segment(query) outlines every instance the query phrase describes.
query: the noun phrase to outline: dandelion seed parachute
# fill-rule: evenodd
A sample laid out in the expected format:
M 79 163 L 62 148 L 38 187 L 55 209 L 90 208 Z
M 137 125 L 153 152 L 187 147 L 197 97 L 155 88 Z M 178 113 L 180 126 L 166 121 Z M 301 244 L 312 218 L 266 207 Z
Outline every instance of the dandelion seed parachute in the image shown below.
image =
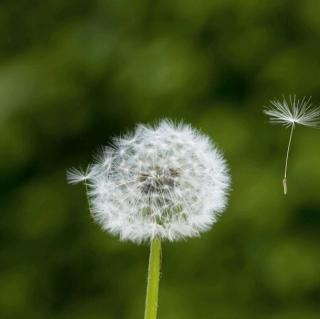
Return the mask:
M 295 95 L 289 95 L 289 103 L 283 95 L 283 101 L 277 100 L 271 100 L 270 103 L 271 105 L 264 110 L 264 113 L 270 117 L 270 123 L 281 124 L 287 128 L 291 128 L 289 140 L 286 155 L 284 174 L 283 182 L 283 186 L 284 194 L 286 195 L 288 190 L 287 179 L 287 175 L 288 161 L 292 138 L 296 123 L 297 124 L 309 127 L 319 127 L 320 123 L 320 107 L 313 107 L 311 101 L 311 97 L 308 98 L 304 97 L 301 99 L 297 99 Z
M 295 124 L 299 124 L 304 126 L 315 127 L 320 126 L 320 107 L 312 107 L 311 98 L 304 97 L 301 99 L 296 98 L 296 95 L 289 95 L 289 101 L 287 101 L 284 95 L 282 100 L 271 100 L 270 103 L 271 105 L 265 109 L 264 113 L 270 117 L 270 123 L 281 124 L 287 127 L 289 127 Z
M 222 155 L 208 137 L 200 133 L 187 124 L 176 124 L 167 120 L 163 120 L 155 127 L 138 124 L 134 132 L 113 140 L 113 147 L 106 147 L 95 164 L 89 166 L 85 173 L 74 169 L 68 172 L 69 183 L 86 182 L 91 211 L 94 218 L 105 230 L 115 235 L 119 235 L 122 240 L 130 240 L 136 242 L 140 242 L 157 238 L 171 241 L 199 235 L 203 231 L 207 230 L 215 221 L 226 205 L 228 188 L 230 180 L 227 167 Z

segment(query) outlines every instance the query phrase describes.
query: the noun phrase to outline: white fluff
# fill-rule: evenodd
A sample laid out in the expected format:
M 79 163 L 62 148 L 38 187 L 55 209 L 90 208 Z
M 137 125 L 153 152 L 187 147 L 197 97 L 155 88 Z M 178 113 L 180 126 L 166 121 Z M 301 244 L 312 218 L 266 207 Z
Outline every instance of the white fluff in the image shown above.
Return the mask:
M 115 139 L 112 147 L 106 147 L 96 163 L 88 168 L 85 173 L 73 169 L 68 174 L 69 183 L 73 183 L 85 181 L 88 191 L 90 206 L 94 219 L 101 225 L 103 229 L 115 235 L 119 235 L 121 240 L 130 240 L 136 242 L 146 241 L 156 237 L 172 241 L 187 237 L 197 236 L 201 232 L 207 230 L 215 221 L 226 205 L 226 197 L 229 184 L 229 177 L 226 165 L 222 155 L 207 137 L 185 124 L 175 124 L 167 120 L 163 120 L 154 127 L 139 124 L 134 133 Z
M 281 124 L 286 127 L 291 127 L 290 135 L 286 154 L 285 167 L 284 171 L 283 186 L 284 194 L 286 195 L 288 190 L 287 179 L 288 159 L 294 130 L 296 124 L 311 127 L 318 127 L 320 123 L 320 107 L 312 107 L 311 98 L 303 97 L 301 100 L 296 98 L 296 96 L 291 96 L 290 94 L 288 103 L 284 95 L 282 101 L 278 100 L 274 100 L 270 101 L 271 105 L 264 110 L 264 113 L 268 115 L 271 123 L 276 123 Z
M 291 127 L 292 125 L 297 124 L 313 127 L 317 127 L 320 123 L 320 107 L 312 107 L 311 98 L 303 97 L 301 100 L 297 99 L 295 95 L 293 96 L 289 95 L 289 102 L 285 99 L 284 95 L 282 101 L 278 100 L 271 100 L 270 102 L 271 106 L 267 108 L 264 112 L 270 117 L 270 122 L 274 123 L 278 123 L 283 125 L 287 127 Z

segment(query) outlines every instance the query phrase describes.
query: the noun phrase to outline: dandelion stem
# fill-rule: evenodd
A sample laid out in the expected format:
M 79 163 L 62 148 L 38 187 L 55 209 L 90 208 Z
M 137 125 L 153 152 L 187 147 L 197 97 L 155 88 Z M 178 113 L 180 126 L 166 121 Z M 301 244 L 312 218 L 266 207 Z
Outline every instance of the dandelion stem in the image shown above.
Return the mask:
M 147 292 L 146 296 L 145 311 L 144 319 L 156 319 L 157 317 L 158 300 L 159 282 L 160 276 L 161 254 L 161 240 L 156 238 L 151 241 L 149 262 L 148 273 Z
M 288 161 L 289 155 L 291 144 L 293 133 L 295 127 L 295 123 L 293 123 L 291 127 L 291 130 L 288 144 L 286 156 L 285 167 L 283 182 L 283 187 L 285 196 L 287 193 L 287 173 Z

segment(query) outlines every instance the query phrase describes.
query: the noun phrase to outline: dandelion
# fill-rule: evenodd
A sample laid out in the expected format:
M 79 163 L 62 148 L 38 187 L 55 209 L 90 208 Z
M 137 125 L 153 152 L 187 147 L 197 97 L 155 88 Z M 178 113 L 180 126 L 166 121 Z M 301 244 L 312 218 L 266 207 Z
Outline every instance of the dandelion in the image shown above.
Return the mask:
M 291 128 L 290 133 L 288 145 L 286 154 L 285 167 L 284 171 L 283 186 L 284 194 L 287 195 L 287 175 L 288 161 L 292 138 L 293 134 L 296 124 L 311 127 L 318 127 L 320 124 L 320 107 L 313 107 L 311 102 L 311 98 L 304 97 L 301 99 L 297 99 L 296 95 L 292 96 L 290 94 L 288 102 L 284 95 L 282 101 L 278 100 L 270 100 L 271 106 L 265 109 L 264 113 L 268 115 L 271 123 L 281 124 L 287 128 Z
M 189 237 L 197 236 L 202 232 L 209 229 L 226 206 L 229 177 L 225 161 L 221 153 L 207 136 L 201 134 L 190 126 L 185 124 L 175 124 L 167 120 L 163 120 L 156 126 L 137 125 L 135 132 L 114 139 L 112 147 L 105 147 L 95 163 L 84 172 L 72 169 L 68 174 L 69 183 L 85 182 L 86 183 L 91 213 L 96 221 L 101 225 L 102 229 L 120 237 L 121 240 L 129 240 L 137 243 L 144 242 L 150 242 L 149 271 L 145 315 L 145 319 L 154 319 L 157 315 L 157 307 L 160 265 L 161 241 L 166 240 L 173 241 Z

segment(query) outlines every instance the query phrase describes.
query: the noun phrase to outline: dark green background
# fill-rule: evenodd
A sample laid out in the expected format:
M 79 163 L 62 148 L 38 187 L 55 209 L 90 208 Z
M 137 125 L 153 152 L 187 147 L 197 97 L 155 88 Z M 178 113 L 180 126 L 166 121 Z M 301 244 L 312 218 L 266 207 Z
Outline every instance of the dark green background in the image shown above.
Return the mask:
M 1 0 L 0 5 L 0 146 L 1 213 L 0 314 L 1 319 L 112 319 L 143 318 L 148 247 L 121 242 L 100 230 L 90 217 L 84 187 L 67 185 L 65 171 L 72 166 L 86 166 L 99 145 L 109 143 L 111 137 L 134 127 L 137 122 L 150 122 L 166 117 L 189 122 L 211 136 L 224 152 L 230 166 L 233 180 L 229 207 L 212 230 L 198 238 L 176 243 L 165 243 L 163 249 L 163 269 L 161 282 L 159 319 L 265 319 L 315 319 L 320 317 L 320 211 L 320 131 L 301 127 L 296 130 L 289 165 L 289 195 L 283 197 L 281 184 L 288 130 L 268 124 L 262 110 L 269 99 L 283 94 L 312 95 L 315 103 L 320 103 L 320 2 L 315 0 L 276 0 L 260 1 L 210 0 L 124 1 L 120 0 L 62 1 Z

